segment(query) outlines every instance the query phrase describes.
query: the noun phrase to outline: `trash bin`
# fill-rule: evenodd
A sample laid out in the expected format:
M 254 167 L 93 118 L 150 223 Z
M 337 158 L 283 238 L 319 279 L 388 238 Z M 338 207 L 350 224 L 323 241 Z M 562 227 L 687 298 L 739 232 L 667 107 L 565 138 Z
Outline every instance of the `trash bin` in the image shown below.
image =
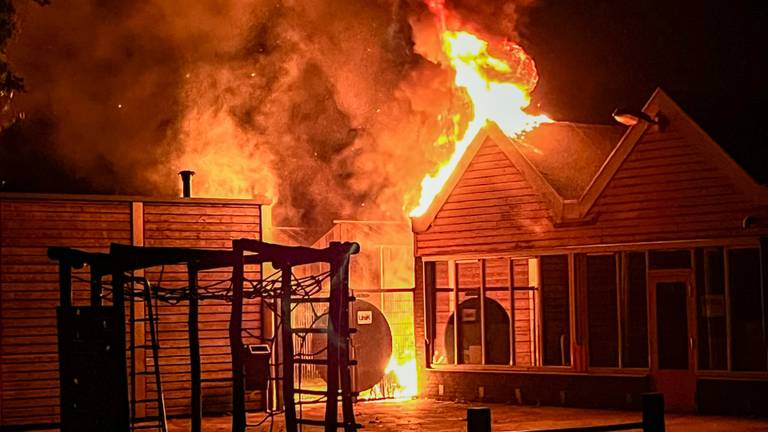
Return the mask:
M 271 351 L 269 345 L 263 344 L 245 345 L 244 350 L 245 382 L 245 389 L 250 391 L 267 390 L 269 375 L 269 364 Z

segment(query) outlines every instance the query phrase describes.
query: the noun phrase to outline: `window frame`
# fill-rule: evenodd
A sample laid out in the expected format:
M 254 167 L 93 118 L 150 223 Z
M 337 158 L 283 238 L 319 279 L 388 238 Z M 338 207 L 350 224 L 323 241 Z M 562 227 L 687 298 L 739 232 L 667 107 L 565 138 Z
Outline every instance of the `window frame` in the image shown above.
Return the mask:
M 572 265 L 573 253 L 549 253 L 540 254 L 464 257 L 422 257 L 422 271 L 424 275 L 425 315 L 424 319 L 425 325 L 429 330 L 426 334 L 429 342 L 426 353 L 427 361 L 426 369 L 443 370 L 493 370 L 516 371 L 574 371 L 576 367 L 573 336 L 574 312 Z M 486 347 L 485 334 L 487 327 L 484 301 L 480 301 L 481 340 L 482 364 L 464 364 L 459 362 L 458 348 L 460 336 L 457 315 L 460 291 L 458 281 L 458 264 L 477 262 L 480 268 L 480 298 L 485 298 L 487 291 L 487 260 L 502 259 L 507 260 L 507 285 L 510 296 L 510 304 L 506 305 L 513 312 L 508 315 L 510 325 L 510 364 L 486 364 Z M 541 319 L 542 315 L 541 296 L 541 260 L 543 256 L 567 256 L 568 298 L 568 319 L 570 342 L 566 348 L 570 356 L 570 365 L 543 365 L 543 356 Z M 450 292 L 452 296 L 452 308 L 454 316 L 453 337 L 454 360 L 450 363 L 433 363 L 435 340 L 439 337 L 437 329 L 437 292 Z M 531 299 L 533 306 L 531 310 L 531 336 L 532 342 L 531 365 L 517 365 L 517 348 L 515 342 L 515 298 L 513 294 L 517 291 L 533 292 Z M 514 283 L 514 261 L 523 259 L 534 260 L 537 272 L 536 285 L 517 288 Z M 446 262 L 449 289 L 437 287 L 437 262 Z M 434 287 L 428 287 L 427 265 L 434 265 Z
M 627 249 L 616 249 L 616 250 L 593 252 L 579 252 L 575 255 L 583 256 L 584 273 L 583 278 L 578 282 L 585 284 L 581 288 L 584 294 L 583 299 L 585 303 L 579 317 L 582 323 L 583 335 L 583 358 L 585 371 L 593 373 L 629 374 L 648 373 L 651 369 L 651 353 L 650 322 L 650 305 L 648 301 L 648 282 L 651 271 L 649 267 L 649 250 Z M 590 338 L 589 329 L 588 279 L 587 275 L 588 269 L 587 256 L 614 256 L 614 269 L 616 304 L 616 334 L 617 366 L 590 366 L 590 359 L 589 342 Z M 646 318 L 646 338 L 645 336 L 647 359 L 647 366 L 641 367 L 634 367 L 624 366 L 623 321 L 623 305 L 621 301 L 625 300 L 622 295 L 622 256 L 626 253 L 643 253 L 645 265 L 645 288 L 646 306 L 645 310 Z M 654 272 L 670 272 L 668 269 L 654 270 Z
M 588 312 L 586 306 L 586 291 L 582 290 L 577 262 L 579 255 L 596 254 L 621 254 L 627 252 L 643 253 L 645 258 L 646 296 L 648 301 L 648 280 L 653 275 L 677 270 L 650 268 L 650 251 L 656 250 L 686 249 L 692 254 L 690 268 L 683 270 L 691 272 L 691 288 L 698 297 L 696 274 L 698 263 L 695 255 L 697 248 L 717 247 L 723 249 L 725 296 L 724 306 L 726 315 L 726 348 L 728 352 L 728 369 L 700 369 L 698 331 L 694 329 L 696 348 L 694 355 L 694 372 L 698 378 L 709 379 L 723 378 L 768 379 L 768 371 L 736 371 L 732 370 L 731 297 L 729 251 L 735 249 L 757 249 L 761 255 L 768 250 L 761 248 L 760 238 L 748 237 L 679 242 L 659 242 L 573 248 L 565 250 L 557 249 L 524 253 L 492 253 L 469 256 L 440 255 L 421 257 L 424 277 L 422 287 L 425 296 L 424 323 L 428 339 L 426 368 L 434 370 L 532 372 L 584 372 L 592 374 L 645 375 L 651 370 L 652 339 L 650 333 L 650 302 L 646 303 L 647 331 L 646 339 L 649 359 L 647 367 L 623 367 L 622 344 L 619 344 L 619 361 L 622 367 L 589 367 L 588 348 Z M 541 329 L 540 324 L 541 292 L 539 279 L 536 287 L 534 305 L 536 319 L 533 325 L 532 336 L 535 350 L 531 353 L 533 366 L 465 364 L 435 364 L 431 362 L 434 351 L 434 342 L 438 337 L 435 324 L 436 313 L 434 300 L 427 300 L 436 293 L 427 287 L 426 266 L 431 263 L 504 258 L 512 264 L 514 260 L 536 258 L 548 255 L 567 255 L 569 259 L 569 300 L 571 365 L 567 366 L 545 366 L 541 364 Z M 621 295 L 617 292 L 617 316 L 621 315 Z M 515 363 L 514 342 L 510 340 L 511 363 Z M 695 307 L 695 326 L 699 326 L 700 309 Z M 514 274 L 510 267 L 508 277 L 512 286 Z M 621 337 L 621 323 L 619 319 L 619 337 Z M 617 269 L 617 278 L 621 278 L 620 269 Z M 509 321 L 514 325 L 512 314 Z M 540 259 L 537 263 L 540 271 Z
M 724 281 L 724 309 L 726 329 L 726 365 L 727 369 L 701 369 L 698 359 L 698 351 L 699 341 L 697 340 L 696 347 L 695 372 L 697 376 L 704 378 L 768 378 L 768 370 L 758 371 L 733 370 L 733 358 L 731 310 L 731 288 L 730 273 L 731 269 L 729 252 L 733 250 L 746 249 L 753 249 L 757 250 L 759 255 L 763 253 L 758 241 L 753 244 L 739 244 L 733 245 L 725 244 L 709 245 L 712 247 L 719 247 L 723 249 Z M 699 312 L 697 309 L 697 324 L 698 326 Z M 696 262 L 693 263 L 695 268 Z

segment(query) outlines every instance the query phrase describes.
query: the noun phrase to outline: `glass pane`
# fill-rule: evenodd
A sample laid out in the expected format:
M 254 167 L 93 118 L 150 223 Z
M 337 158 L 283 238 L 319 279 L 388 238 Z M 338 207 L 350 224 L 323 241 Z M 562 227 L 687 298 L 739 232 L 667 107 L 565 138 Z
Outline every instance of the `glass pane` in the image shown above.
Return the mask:
M 618 367 L 618 327 L 617 308 L 616 259 L 614 255 L 586 256 L 587 270 L 588 327 L 589 341 L 589 365 L 593 367 Z
M 434 347 L 432 357 L 432 364 L 440 364 L 453 363 L 453 359 L 448 357 L 448 350 L 453 351 L 453 326 L 448 327 L 450 318 L 451 322 L 454 309 L 453 293 L 449 291 L 438 291 L 436 295 L 435 320 L 435 334 Z M 450 347 L 446 345 L 446 341 L 450 341 Z
M 622 253 L 621 257 L 622 269 L 621 291 L 622 323 L 622 367 L 648 367 L 647 307 L 646 264 L 644 252 L 633 252 L 631 253 Z
M 480 264 L 478 260 L 473 262 L 457 263 L 457 282 L 459 293 L 459 306 L 458 315 L 460 324 L 459 329 L 459 363 L 466 364 L 482 364 L 482 358 L 481 315 L 481 308 L 479 299 L 481 279 Z M 449 357 L 453 353 L 449 348 Z
M 479 295 L 480 281 L 481 277 L 479 260 L 472 262 L 465 262 L 457 263 L 457 280 L 458 290 L 465 291 L 471 290 L 476 292 L 475 296 Z
M 569 310 L 569 292 L 568 259 L 567 255 L 557 255 L 540 257 L 541 279 L 542 336 L 543 365 L 570 365 L 570 333 Z
M 687 285 L 682 282 L 661 282 L 656 284 L 656 307 L 658 358 L 660 369 L 688 369 L 688 342 L 687 319 Z
M 535 350 L 534 328 L 535 324 L 535 289 L 537 282 L 531 279 L 531 275 L 537 273 L 528 271 L 532 266 L 535 270 L 538 265 L 538 259 L 513 259 L 514 304 L 515 360 L 515 364 L 519 366 L 534 366 L 533 357 Z
M 425 266 L 430 264 L 434 266 L 434 282 L 435 288 L 434 293 L 433 320 L 432 360 L 432 364 L 445 364 L 448 362 L 447 355 L 447 350 L 445 345 L 447 325 L 449 317 L 452 313 L 454 309 L 453 294 L 449 279 L 449 263 L 444 261 L 432 263 L 426 263 Z M 429 281 L 427 275 L 430 273 L 425 274 L 425 280 Z
M 434 262 L 435 268 L 435 273 L 436 287 L 439 289 L 451 289 L 451 285 L 449 279 L 449 263 L 445 261 Z
M 651 270 L 658 269 L 678 269 L 691 268 L 691 255 L 690 250 L 684 249 L 686 250 L 658 250 L 649 252 L 649 265 Z
M 698 369 L 721 370 L 727 370 L 727 345 L 725 294 L 725 280 L 724 257 L 722 248 L 715 248 L 699 249 L 695 251 L 696 267 L 698 318 Z
M 766 370 L 766 347 L 763 337 L 763 299 L 760 280 L 760 262 L 759 249 L 736 249 L 728 251 L 730 306 L 732 346 L 732 370 L 753 371 Z
M 477 291 L 471 290 L 459 292 L 459 301 L 458 314 L 452 314 L 449 316 L 445 332 L 445 344 L 449 363 L 454 363 L 454 324 L 457 315 L 460 324 L 458 331 L 459 342 L 458 346 L 459 350 L 459 364 L 482 364 L 481 314 L 479 297 L 476 295 Z M 485 306 L 489 306 L 488 301 Z
M 503 258 L 485 260 L 485 270 L 486 274 L 485 285 L 486 303 L 485 307 L 486 319 L 486 364 L 510 364 L 510 308 L 511 304 L 509 278 L 510 260 Z

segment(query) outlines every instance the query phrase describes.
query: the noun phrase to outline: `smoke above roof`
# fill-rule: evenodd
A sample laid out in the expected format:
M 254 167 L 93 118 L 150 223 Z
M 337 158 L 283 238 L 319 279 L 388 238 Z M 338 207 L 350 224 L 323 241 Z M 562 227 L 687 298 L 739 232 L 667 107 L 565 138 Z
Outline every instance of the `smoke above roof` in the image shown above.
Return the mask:
M 85 0 L 72 3 L 54 1 L 48 8 L 19 4 L 20 32 L 10 49 L 10 61 L 25 78 L 28 91 L 17 98 L 14 108 L 25 117 L 1 134 L 0 157 L 9 176 L 9 190 L 89 192 L 159 195 L 178 194 L 178 170 L 195 170 L 195 195 L 244 198 L 267 194 L 276 200 L 275 223 L 308 226 L 328 225 L 333 218 L 404 218 L 403 202 L 416 199 L 418 181 L 450 151 L 433 144 L 459 100 L 452 92 L 450 72 L 427 54 L 433 22 L 421 1 L 327 1 L 207 0 L 183 3 L 164 0 L 109 2 Z M 488 31 L 513 37 L 519 8 L 530 3 L 454 1 L 447 5 Z M 52 168 L 36 182 L 11 165 L 32 159 Z M 413 47 L 421 38 L 427 48 Z M 68 181 L 55 181 L 55 174 Z

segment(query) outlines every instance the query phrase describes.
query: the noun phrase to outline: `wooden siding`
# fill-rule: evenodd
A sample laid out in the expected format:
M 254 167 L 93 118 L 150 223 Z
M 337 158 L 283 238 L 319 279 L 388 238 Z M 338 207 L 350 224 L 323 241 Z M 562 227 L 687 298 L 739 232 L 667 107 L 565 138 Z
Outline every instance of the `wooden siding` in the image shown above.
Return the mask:
M 132 243 L 132 201 L 128 200 L 61 198 L 21 198 L 1 196 L 0 205 L 0 426 L 58 422 L 59 402 L 58 362 L 56 336 L 56 307 L 59 303 L 58 270 L 56 263 L 47 258 L 47 246 L 64 246 L 106 252 L 112 242 Z M 245 237 L 260 238 L 260 206 L 255 203 L 207 203 L 195 201 L 145 203 L 143 214 L 134 215 L 133 223 L 142 229 L 137 234 L 147 246 L 180 246 L 214 248 L 231 247 L 231 239 Z M 161 368 L 167 405 L 171 415 L 189 412 L 189 374 L 186 303 L 176 305 L 160 304 Z M 228 334 L 229 304 L 205 300 L 200 307 L 200 331 L 203 379 L 230 377 Z M 229 382 L 205 382 L 203 388 L 204 411 L 222 412 L 230 408 Z M 261 304 L 254 299 L 245 306 L 244 326 L 258 336 L 261 330 Z M 176 266 L 166 266 L 163 275 L 163 286 L 186 286 L 186 272 Z M 74 304 L 88 304 L 88 283 L 76 280 L 73 284 Z M 200 286 L 231 277 L 228 269 L 200 273 Z M 145 275 L 153 282 L 158 282 L 160 269 L 148 269 Z M 144 387 L 148 398 L 154 396 L 152 379 L 148 377 Z M 152 367 L 151 351 L 147 350 L 141 362 Z M 247 277 L 258 277 L 259 268 L 248 268 Z M 250 406 L 261 405 L 257 396 L 249 398 Z M 73 271 L 75 277 L 87 278 L 87 271 Z
M 107 251 L 111 242 L 131 243 L 130 203 L 61 201 L 13 200 L 1 199 L 0 204 L 0 327 L 0 381 L 2 382 L 0 420 L 1 425 L 32 423 L 45 423 L 58 421 L 59 405 L 58 357 L 57 352 L 56 309 L 59 303 L 58 265 L 47 258 L 47 246 L 68 246 L 91 251 Z M 88 283 L 73 281 L 73 295 L 75 304 L 88 303 Z M 73 271 L 73 277 L 88 277 L 84 270 Z
M 768 205 L 752 203 L 750 196 L 738 188 L 737 183 L 713 157 L 683 129 L 675 127 L 676 123 L 688 120 L 672 118 L 670 126 L 665 132 L 649 131 L 645 133 L 588 214 L 590 222 L 571 226 L 555 226 L 545 205 L 520 172 L 493 142 L 486 141 L 426 231 L 416 234 L 416 253 L 421 256 L 462 254 L 467 255 L 577 246 L 673 240 L 754 237 L 765 234 L 766 229 L 747 231 L 742 228 L 742 219 L 749 214 L 768 216 Z
M 260 238 L 259 220 L 259 206 L 167 204 L 146 203 L 144 207 L 144 246 L 168 246 L 214 248 L 230 248 L 232 239 L 245 238 Z M 199 320 L 203 390 L 202 394 L 204 410 L 208 412 L 223 412 L 231 407 L 231 383 L 224 381 L 204 381 L 212 379 L 231 378 L 230 351 L 228 333 L 230 305 L 223 301 L 200 301 Z M 189 413 L 190 389 L 189 376 L 190 370 L 187 316 L 188 306 L 185 302 L 176 305 L 160 304 L 159 313 L 160 366 L 163 373 L 163 383 L 166 405 L 169 416 Z M 146 275 L 151 282 L 158 282 L 162 271 L 162 285 L 168 287 L 187 285 L 187 275 L 184 265 L 147 269 Z M 261 335 L 260 300 L 245 300 L 243 326 L 254 334 Z M 231 269 L 219 269 L 199 273 L 199 285 L 203 287 L 231 277 Z M 146 382 L 147 398 L 155 397 L 155 382 L 150 376 Z M 260 273 L 258 267 L 247 269 L 246 278 L 257 278 Z M 147 370 L 152 370 L 151 352 L 147 351 Z M 249 406 L 258 405 L 258 399 L 250 398 Z M 246 343 L 259 343 L 253 338 L 246 338 Z M 154 412 L 150 404 L 148 414 Z M 148 330 L 145 337 L 149 341 Z

